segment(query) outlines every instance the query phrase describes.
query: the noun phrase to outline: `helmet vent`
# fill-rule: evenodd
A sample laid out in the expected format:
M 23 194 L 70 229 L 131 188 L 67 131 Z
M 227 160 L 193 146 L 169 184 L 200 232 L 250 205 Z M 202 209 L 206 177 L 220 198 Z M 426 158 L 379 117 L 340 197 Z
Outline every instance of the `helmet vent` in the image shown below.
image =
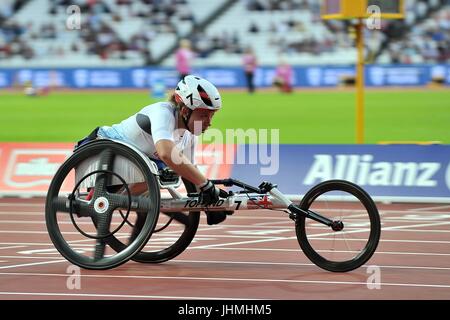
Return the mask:
M 213 105 L 209 96 L 203 88 L 199 85 L 198 84 L 197 89 L 203 102 L 208 106 L 212 107 Z

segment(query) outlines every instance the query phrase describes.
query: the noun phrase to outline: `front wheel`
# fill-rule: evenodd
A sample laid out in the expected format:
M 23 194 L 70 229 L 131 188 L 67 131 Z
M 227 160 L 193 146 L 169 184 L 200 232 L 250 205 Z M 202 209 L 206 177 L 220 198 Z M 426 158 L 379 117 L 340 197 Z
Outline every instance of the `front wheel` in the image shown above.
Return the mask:
M 303 198 L 300 204 L 300 209 L 313 211 L 334 221 L 341 221 L 344 229 L 334 232 L 330 227 L 298 215 L 296 222 L 296 235 L 301 248 L 307 257 L 318 266 L 326 270 L 334 272 L 345 272 L 353 270 L 361 266 L 371 258 L 375 251 L 379 242 L 381 230 L 380 217 L 376 206 L 372 199 L 362 188 L 351 182 L 340 180 L 330 180 L 319 184 L 311 189 Z

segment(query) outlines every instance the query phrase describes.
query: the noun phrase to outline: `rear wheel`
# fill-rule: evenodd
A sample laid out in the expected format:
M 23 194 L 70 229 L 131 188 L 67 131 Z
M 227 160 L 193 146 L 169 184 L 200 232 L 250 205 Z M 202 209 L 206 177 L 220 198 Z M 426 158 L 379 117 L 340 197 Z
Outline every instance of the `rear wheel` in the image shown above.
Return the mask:
M 145 245 L 155 227 L 159 212 L 160 200 L 159 188 L 156 179 L 140 155 L 124 145 L 107 140 L 100 140 L 88 144 L 80 148 L 59 168 L 52 181 L 47 195 L 45 211 L 47 231 L 56 249 L 68 260 L 74 264 L 87 269 L 107 269 L 115 267 L 126 262 L 142 249 Z M 108 246 L 109 240 L 118 237 L 123 237 L 131 239 L 117 253 Z M 147 189 L 146 196 L 133 195 L 132 186 L 136 184 L 136 177 L 141 185 Z M 137 218 L 137 212 L 140 212 L 140 227 L 138 231 L 128 225 Z M 127 170 L 134 173 L 127 176 Z
M 184 251 L 190 244 L 194 238 L 199 224 L 200 216 L 200 212 L 191 212 L 187 213 L 179 212 L 174 213 L 160 213 L 158 223 L 152 235 L 152 237 L 144 248 L 140 252 L 133 256 L 132 260 L 143 263 L 161 263 L 173 259 Z M 117 238 L 113 238 L 108 242 L 115 250 L 119 251 L 124 248 L 124 244 L 120 242 Z M 196 192 L 195 185 L 183 178 L 183 183 L 188 194 Z M 143 218 L 141 219 L 138 217 L 136 228 L 141 228 Z

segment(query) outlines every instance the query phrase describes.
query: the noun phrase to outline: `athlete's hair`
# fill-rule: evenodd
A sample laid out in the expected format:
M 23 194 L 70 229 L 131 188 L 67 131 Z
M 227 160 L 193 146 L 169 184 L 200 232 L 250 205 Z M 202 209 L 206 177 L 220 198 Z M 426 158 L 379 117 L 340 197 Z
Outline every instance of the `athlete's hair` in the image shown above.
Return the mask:
M 181 101 L 178 102 L 175 97 L 175 93 L 173 93 L 169 98 L 169 102 L 170 102 L 180 111 L 183 106 L 185 106 L 185 104 Z

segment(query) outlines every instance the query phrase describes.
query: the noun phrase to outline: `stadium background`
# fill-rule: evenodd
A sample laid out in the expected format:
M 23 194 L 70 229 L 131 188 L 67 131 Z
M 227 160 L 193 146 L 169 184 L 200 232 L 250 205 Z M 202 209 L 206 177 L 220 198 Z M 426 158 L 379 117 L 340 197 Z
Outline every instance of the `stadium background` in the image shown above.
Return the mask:
M 450 4 L 448 0 L 406 0 L 405 20 L 381 20 L 381 30 L 365 29 L 366 90 L 364 144 L 356 144 L 355 120 L 356 98 L 354 82 L 356 56 L 354 21 L 323 21 L 320 17 L 320 0 L 310 0 L 1 0 L 0 8 L 0 299 L 156 299 L 450 299 L 449 269 L 450 133 Z M 264 210 L 238 211 L 219 226 L 208 226 L 202 213 L 200 228 L 190 248 L 174 260 L 158 265 L 143 265 L 131 261 L 117 269 L 99 272 L 82 270 L 80 290 L 69 288 L 66 281 L 71 265 L 59 255 L 48 236 L 44 219 L 44 199 L 50 182 L 59 165 L 72 154 L 73 144 L 97 126 L 118 122 L 149 104 L 165 98 L 178 80 L 175 55 L 182 39 L 190 39 L 195 56 L 192 73 L 207 77 L 221 89 L 225 108 L 214 118 L 213 126 L 224 132 L 228 129 L 278 129 L 280 138 L 278 170 L 275 175 L 265 175 L 262 170 L 273 164 L 262 161 L 226 166 L 214 162 L 199 167 L 211 178 L 232 177 L 257 185 L 264 179 L 277 183 L 282 192 L 299 197 L 320 181 L 337 178 L 351 180 L 362 186 L 377 202 L 382 221 L 382 238 L 370 264 L 381 269 L 381 290 L 371 290 L 367 285 L 369 270 L 366 266 L 347 274 L 331 274 L 318 269 L 300 252 L 292 222 L 278 212 Z M 253 48 L 258 61 L 255 77 L 256 92 L 250 94 L 246 89 L 242 58 L 247 47 Z M 275 71 L 282 60 L 293 67 L 293 92 L 282 92 L 273 85 Z M 168 246 L 164 234 L 156 234 L 148 246 Z M 234 147 L 246 152 L 253 147 L 245 142 Z M 220 156 L 222 150 L 218 149 L 207 160 Z
M 348 153 L 364 155 L 355 143 L 355 93 L 354 84 L 356 55 L 354 21 L 324 20 L 320 19 L 320 1 L 304 0 L 275 1 L 265 0 L 212 1 L 192 0 L 135 1 L 120 0 L 96 1 L 6 0 L 0 5 L 0 56 L 1 120 L 0 142 L 74 143 L 97 126 L 115 123 L 136 112 L 146 105 L 165 98 L 179 78 L 174 59 L 181 41 L 188 38 L 195 54 L 192 73 L 206 77 L 223 90 L 224 109 L 215 117 L 213 125 L 224 133 L 226 129 L 279 129 L 282 154 L 286 144 L 303 145 L 317 144 L 325 146 L 318 153 L 326 152 L 329 144 L 354 145 Z M 406 168 L 396 185 L 384 182 L 382 196 L 405 194 L 396 190 L 400 187 L 417 187 L 417 194 L 435 195 L 445 200 L 450 179 L 447 171 L 450 114 L 449 110 L 450 58 L 450 6 L 447 0 L 420 1 L 410 0 L 405 3 L 406 15 L 404 20 L 381 20 L 381 30 L 365 29 L 366 91 L 364 144 L 379 145 L 372 153 L 373 163 L 388 161 L 395 165 L 396 159 L 385 160 L 385 153 L 392 154 L 384 144 L 398 143 L 419 144 L 401 163 L 413 163 L 413 169 Z M 21 177 L 10 144 L 3 151 L 4 169 L 3 180 L 50 181 L 32 175 Z M 411 182 L 420 175 L 420 159 L 426 160 L 428 156 L 439 155 L 439 168 L 431 181 L 432 186 L 421 186 Z M 248 47 L 253 49 L 258 62 L 254 78 L 256 93 L 247 93 L 242 58 Z M 292 67 L 292 93 L 282 92 L 273 86 L 276 67 L 283 61 Z M 316 154 L 305 155 L 297 151 L 282 160 L 281 168 L 300 161 L 301 156 L 315 158 Z M 40 160 L 34 170 L 45 175 L 54 168 L 50 160 Z M 294 194 L 302 193 L 303 176 L 285 190 Z M 15 194 L 28 194 L 19 184 L 12 188 Z M 241 172 L 236 165 L 235 175 Z M 257 175 L 255 181 L 265 178 Z M 1 192 L 7 195 L 11 188 Z M 331 173 L 328 178 L 339 177 Z

